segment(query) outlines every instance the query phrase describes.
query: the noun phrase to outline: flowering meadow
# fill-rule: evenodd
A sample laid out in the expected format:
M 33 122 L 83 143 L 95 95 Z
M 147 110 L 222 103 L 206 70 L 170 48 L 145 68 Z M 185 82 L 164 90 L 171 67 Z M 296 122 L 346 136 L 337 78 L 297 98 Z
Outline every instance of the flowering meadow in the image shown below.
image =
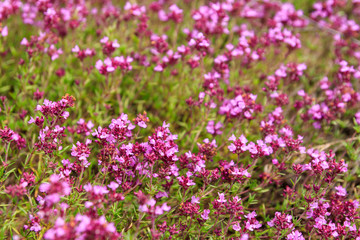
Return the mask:
M 287 1 L 265 0 L 141 0 L 137 1 L 95 0 L 0 0 L 0 239 L 92 240 L 97 239 L 276 239 L 296 240 L 313 239 L 360 239 L 360 0 L 299 0 Z

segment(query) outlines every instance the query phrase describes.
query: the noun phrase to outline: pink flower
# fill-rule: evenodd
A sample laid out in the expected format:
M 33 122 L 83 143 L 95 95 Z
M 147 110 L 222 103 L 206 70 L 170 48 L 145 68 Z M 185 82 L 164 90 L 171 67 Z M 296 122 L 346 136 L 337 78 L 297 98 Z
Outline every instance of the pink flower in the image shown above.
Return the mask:
M 72 50 L 72 52 L 77 53 L 81 50 L 80 49 L 77 44 Z
M 239 224 L 239 222 L 237 222 L 237 223 L 232 225 L 233 229 L 238 232 L 239 230 L 240 232 L 241 228 Z
M 220 198 L 216 200 L 220 203 L 224 203 L 228 201 L 225 199 L 224 193 L 218 193 L 219 197 Z
M 199 204 L 200 203 L 199 200 L 201 198 L 193 196 L 191 198 L 191 203 L 194 204 L 195 203 Z
M 4 37 L 8 36 L 8 29 L 6 25 L 3 29 L 2 27 L 1 34 L 3 37 Z
M 119 186 L 119 184 L 115 182 L 111 181 L 113 182 L 109 182 L 111 183 L 107 186 L 113 191 L 117 191 L 116 190 Z
M 358 125 L 360 125 L 360 112 L 357 112 L 355 115 L 355 120 Z
M 63 179 L 61 179 L 59 175 L 55 174 L 54 174 L 50 176 L 50 183 L 44 183 L 40 185 L 39 190 L 42 192 L 48 193 L 47 194 L 45 198 L 45 203 L 50 206 L 60 201 L 60 197 L 68 195 L 70 195 L 71 192 L 71 188 L 69 184 Z
M 327 221 L 326 221 L 324 216 L 320 216 L 315 219 L 315 223 L 314 227 L 318 229 L 321 229 L 323 225 L 326 225 L 327 223 Z
M 171 207 L 166 204 L 168 203 L 164 203 L 162 206 L 162 210 L 165 211 L 170 211 Z
M 22 45 L 27 46 L 29 43 L 27 39 L 25 38 L 24 37 L 20 43 Z
M 208 209 L 204 209 L 203 214 L 202 212 L 201 217 L 205 220 L 209 219 L 209 216 L 208 216 L 210 212 L 210 210 Z
M 285 238 L 288 240 L 305 240 L 305 239 L 302 235 L 302 233 L 297 230 L 296 230 L 292 232 Z
M 112 60 L 111 62 L 110 58 L 108 58 L 103 61 L 105 62 L 103 62 L 100 60 L 97 61 L 95 65 L 96 69 L 98 69 L 101 74 L 106 75 L 111 72 L 115 71 L 115 69 L 113 65 L 112 64 Z
M 145 122 L 143 121 L 142 121 L 138 123 L 138 127 L 139 126 L 143 128 L 146 128 L 147 126 Z
M 154 71 L 158 72 L 162 72 L 164 69 L 161 65 L 157 65 L 156 67 L 155 65 Z
M 257 229 L 261 227 L 263 225 L 259 223 L 255 218 L 257 215 L 255 211 L 254 211 L 250 213 L 244 216 L 244 217 L 248 219 L 246 222 L 245 227 L 246 229 L 250 231 L 254 231 L 254 229 Z
M 338 186 L 334 188 L 338 191 L 335 193 L 339 196 L 346 196 L 347 194 L 347 193 L 346 189 L 341 186 Z
M 168 194 L 165 192 L 158 192 L 155 197 L 157 198 L 168 197 Z

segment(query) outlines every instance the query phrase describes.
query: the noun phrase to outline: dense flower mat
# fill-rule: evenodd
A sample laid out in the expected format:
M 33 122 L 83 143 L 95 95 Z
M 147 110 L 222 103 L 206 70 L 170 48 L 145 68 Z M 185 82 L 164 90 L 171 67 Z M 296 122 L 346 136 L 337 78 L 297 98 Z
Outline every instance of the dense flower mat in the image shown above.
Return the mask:
M 360 239 L 359 189 L 360 77 L 360 0 L 297 1 L 285 2 L 266 0 L 181 1 L 169 0 L 148 1 L 42 0 L 2 0 L 0 4 L 0 239 L 82 239 L 286 239 L 290 240 L 313 239 Z

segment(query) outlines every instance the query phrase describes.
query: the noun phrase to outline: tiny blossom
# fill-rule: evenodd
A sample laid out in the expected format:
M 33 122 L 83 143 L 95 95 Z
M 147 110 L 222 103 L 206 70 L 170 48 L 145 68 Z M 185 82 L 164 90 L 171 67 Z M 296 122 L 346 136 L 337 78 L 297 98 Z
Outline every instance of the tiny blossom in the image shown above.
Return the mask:
M 229 150 L 233 153 L 239 154 L 248 150 L 246 144 L 248 141 L 244 135 L 241 135 L 237 140 L 235 136 L 236 135 L 232 135 L 228 140 L 233 142 L 228 147 Z
M 142 128 L 147 128 L 147 124 L 149 121 L 149 117 L 148 119 L 147 114 L 145 111 L 143 114 L 139 114 L 138 113 L 137 118 L 134 119 L 134 123 L 141 127 Z
M 305 239 L 302 234 L 302 233 L 297 230 L 296 230 L 292 232 L 288 235 L 287 235 L 286 239 L 289 240 L 305 240 Z
M 209 209 L 204 209 L 203 213 L 201 215 L 202 219 L 207 220 L 209 219 L 209 215 L 210 211 Z
M 196 216 L 199 212 L 199 205 L 195 204 L 196 203 L 192 203 L 188 201 L 181 205 L 179 211 L 180 209 L 180 214 L 184 216 L 194 216 L 196 213 Z
M 206 128 L 208 132 L 209 133 L 215 135 L 221 135 L 222 133 L 223 124 L 220 122 L 219 122 L 215 124 L 215 122 L 213 121 L 209 121 Z
M 155 197 L 157 198 L 168 197 L 168 194 L 165 192 L 160 192 L 158 193 L 157 193 Z
M 95 65 L 96 69 L 98 69 L 98 70 L 101 74 L 106 75 L 110 73 L 115 71 L 115 67 L 114 67 L 112 62 L 110 58 L 108 58 L 103 61 L 102 60 L 98 60 Z
M 77 123 L 77 126 L 75 127 L 68 127 L 68 130 L 72 132 L 76 132 L 78 134 L 84 134 L 85 136 L 89 136 L 91 133 L 92 129 L 94 126 L 94 125 L 90 119 L 87 123 L 84 119 L 81 118 Z
M 193 47 L 199 51 L 205 51 L 205 52 L 209 50 L 210 45 L 210 41 L 205 37 L 203 33 L 200 32 L 193 37 L 195 38 L 190 39 L 190 41 L 188 43 L 189 46 L 192 47 Z
M 338 186 L 334 188 L 337 190 L 336 194 L 340 196 L 346 196 L 347 194 L 346 189 L 341 186 Z
M 6 26 L 1 29 L 0 27 L 1 31 L 1 35 L 4 37 L 6 37 L 8 34 L 8 30 L 7 26 Z
M 33 231 L 34 232 L 38 232 L 42 230 L 42 228 L 40 224 L 40 218 L 36 216 L 32 216 L 34 215 L 29 214 L 29 220 L 28 224 L 24 225 L 24 229 L 27 230 Z
M 136 4 L 131 4 L 130 2 L 126 2 L 125 7 L 124 5 L 124 10 L 128 11 L 132 14 L 131 15 L 135 16 L 139 16 L 144 13 L 145 13 L 146 9 L 145 6 L 140 6 Z
M 360 239 L 357 179 L 348 177 L 357 173 L 356 161 L 347 163 L 357 155 L 358 142 L 354 141 L 360 125 L 360 46 L 357 40 L 360 35 L 360 0 L 307 0 L 295 5 L 289 1 L 259 1 L 241 0 L 181 2 L 163 0 L 145 1 L 107 1 L 1 0 L 0 5 L 0 21 L 1 89 L 4 95 L 0 97 L 0 178 L 3 194 L 0 199 L 8 204 L 0 210 L 1 218 L 14 229 L 13 239 L 42 238 L 51 240 L 74 239 L 124 239 L 123 232 L 135 238 L 166 239 L 286 239 L 290 240 L 319 239 Z M 71 92 L 78 100 L 68 94 L 60 99 L 51 99 L 65 90 Z M 168 122 L 158 123 L 165 119 L 173 121 L 171 127 Z
M 241 228 L 239 224 L 239 222 L 237 223 L 232 225 L 233 229 L 238 232 L 242 229 Z
M 200 203 L 199 200 L 201 198 L 193 196 L 192 195 L 191 202 L 192 203 L 198 203 L 199 204 Z
M 114 57 L 113 61 L 112 59 L 112 64 L 115 68 L 119 68 L 123 73 L 125 73 L 132 70 L 133 67 L 132 67 L 131 63 L 133 62 L 133 58 L 129 56 L 125 57 L 123 56 L 119 56 L 121 57 Z
M 266 223 L 271 227 L 274 227 L 280 230 L 285 229 L 291 229 L 293 228 L 292 217 L 291 215 L 287 215 L 284 213 L 276 212 L 275 215 L 275 217 L 270 221 Z
M 37 89 L 34 93 L 34 99 L 39 100 L 44 96 L 44 92 L 39 91 L 39 89 Z
M 107 222 L 104 216 L 102 216 L 99 218 L 95 218 L 90 216 L 82 215 L 78 214 L 72 222 L 66 223 L 64 219 L 60 218 L 57 219 L 54 226 L 45 232 L 44 238 L 50 240 L 55 240 L 63 238 L 71 238 L 75 237 L 76 239 L 83 238 L 92 238 L 99 239 L 106 238 L 117 239 L 121 239 L 121 234 L 118 233 L 114 224 Z
M 120 185 L 115 182 L 111 182 L 108 186 L 108 189 L 109 187 L 112 191 L 116 191 L 116 190 L 119 186 Z
M 218 193 L 219 197 L 220 198 L 216 200 L 220 203 L 228 202 L 227 201 L 225 198 L 224 193 Z
M 139 206 L 139 211 L 144 212 L 146 212 L 150 214 L 153 213 L 157 215 L 161 215 L 165 212 L 166 212 L 170 211 L 171 207 L 168 206 L 167 203 L 165 203 L 161 206 L 155 206 L 156 202 L 156 200 L 152 199 L 147 199 L 143 204 Z
M 169 7 L 169 13 L 165 13 L 165 11 L 161 10 L 158 12 L 158 16 L 161 21 L 165 21 L 172 20 L 177 23 L 182 22 L 183 18 L 183 10 L 179 8 L 176 4 L 174 4 Z
M 5 193 L 6 193 L 12 196 L 13 197 L 18 196 L 16 197 L 21 197 L 25 195 L 27 191 L 24 185 L 22 184 L 18 184 L 20 185 L 10 185 L 5 188 Z
M 84 50 L 79 48 L 78 44 L 77 46 L 76 44 L 75 47 L 70 50 L 74 53 L 76 53 L 76 57 L 80 59 L 82 62 L 85 58 L 95 56 L 95 54 L 96 54 L 94 49 L 90 49 L 88 48 Z
M 360 125 L 360 112 L 357 112 L 355 115 L 355 119 L 357 124 Z
M 80 164 L 87 168 L 90 164 L 87 160 L 90 154 L 90 150 L 88 147 L 88 146 L 91 142 L 92 141 L 88 139 L 85 144 L 78 142 L 77 141 L 76 145 L 73 145 L 71 155 L 77 158 L 77 159 L 82 163 Z
M 71 193 L 71 188 L 68 183 L 63 180 L 65 179 L 61 179 L 59 175 L 53 174 L 50 178 L 50 182 L 41 184 L 39 188 L 40 192 L 44 192 L 48 195 L 44 198 L 45 203 L 49 206 L 51 206 L 60 201 L 60 197 L 68 195 Z
M 254 230 L 259 228 L 263 225 L 259 223 L 255 218 L 257 215 L 255 211 L 254 211 L 246 215 L 245 216 L 246 220 L 247 219 L 246 223 L 245 228 L 250 231 L 254 231 Z
M 69 115 L 68 111 L 63 111 L 67 108 L 75 106 L 74 105 L 75 98 L 74 97 L 69 95 L 65 95 L 61 100 L 57 102 L 53 102 L 46 99 L 44 101 L 43 105 L 37 105 L 36 110 L 41 112 L 44 116 L 57 117 L 63 117 L 65 120 Z
M 100 40 L 101 45 L 102 43 L 103 45 L 103 53 L 106 55 L 110 56 L 116 49 L 120 47 L 120 46 L 116 39 L 113 41 L 109 41 L 109 38 L 106 36 Z
M 26 140 L 23 138 L 17 133 L 12 130 L 6 126 L 2 129 L 0 127 L 0 138 L 3 142 L 7 144 L 10 143 L 15 143 L 18 149 L 21 149 L 25 147 L 26 145 Z

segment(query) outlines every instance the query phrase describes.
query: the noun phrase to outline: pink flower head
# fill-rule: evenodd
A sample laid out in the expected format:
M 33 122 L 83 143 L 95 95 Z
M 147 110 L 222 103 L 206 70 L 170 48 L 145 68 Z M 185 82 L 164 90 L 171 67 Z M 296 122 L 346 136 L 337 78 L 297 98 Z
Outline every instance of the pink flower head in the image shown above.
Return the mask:
M 47 205 L 51 206 L 56 203 L 60 201 L 60 197 L 68 195 L 71 193 L 71 188 L 69 184 L 63 179 L 61 179 L 59 175 L 55 174 L 54 174 L 50 176 L 50 182 L 41 184 L 39 188 L 40 192 L 44 192 L 47 194 L 44 200 Z
M 100 60 L 97 61 L 95 65 L 96 69 L 98 69 L 101 74 L 106 75 L 114 71 L 115 71 L 115 67 L 112 65 L 112 61 L 108 58 L 104 60 L 104 62 Z
M 214 121 L 209 121 L 206 128 L 208 132 L 209 133 L 215 135 L 221 135 L 222 133 L 223 124 L 219 121 L 220 122 L 216 123 L 216 125 Z

